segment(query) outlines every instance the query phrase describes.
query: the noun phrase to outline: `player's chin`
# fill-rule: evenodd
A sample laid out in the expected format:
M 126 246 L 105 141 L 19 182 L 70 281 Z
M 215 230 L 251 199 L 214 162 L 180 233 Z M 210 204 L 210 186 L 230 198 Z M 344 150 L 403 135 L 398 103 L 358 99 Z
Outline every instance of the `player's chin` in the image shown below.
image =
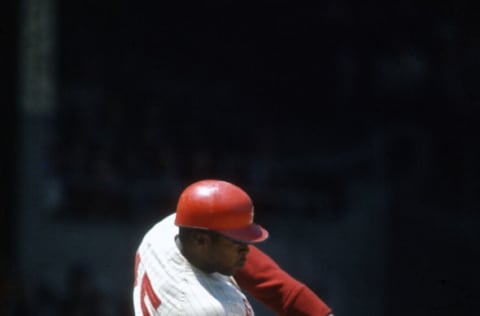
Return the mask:
M 233 275 L 240 269 L 245 265 L 245 261 L 240 261 L 236 263 L 228 268 L 223 269 L 223 271 L 221 271 L 222 274 L 230 276 Z
M 237 263 L 238 268 L 242 268 L 245 264 L 246 262 L 246 258 L 241 258 L 243 259 L 239 260 L 238 265 Z
M 235 264 L 236 265 L 232 268 L 234 268 L 235 272 L 240 269 L 244 267 L 245 265 L 246 260 L 244 259 L 240 260 Z
M 241 268 L 237 267 L 231 267 L 231 268 L 220 270 L 222 271 L 217 271 L 220 273 L 227 276 L 232 276 Z

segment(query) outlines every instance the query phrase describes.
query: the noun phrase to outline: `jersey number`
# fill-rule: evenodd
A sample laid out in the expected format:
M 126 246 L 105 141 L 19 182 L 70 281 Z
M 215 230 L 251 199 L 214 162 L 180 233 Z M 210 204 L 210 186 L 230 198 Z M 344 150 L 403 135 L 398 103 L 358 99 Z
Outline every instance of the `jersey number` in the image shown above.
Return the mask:
M 143 316 L 151 316 L 146 305 L 145 300 L 146 295 L 152 305 L 156 309 L 161 305 L 161 301 L 154 291 L 147 273 L 145 272 L 142 277 L 140 287 L 141 285 L 140 292 L 140 304 Z M 140 257 L 137 253 L 135 261 L 135 271 L 134 286 L 137 286 L 138 280 L 138 268 L 140 261 Z

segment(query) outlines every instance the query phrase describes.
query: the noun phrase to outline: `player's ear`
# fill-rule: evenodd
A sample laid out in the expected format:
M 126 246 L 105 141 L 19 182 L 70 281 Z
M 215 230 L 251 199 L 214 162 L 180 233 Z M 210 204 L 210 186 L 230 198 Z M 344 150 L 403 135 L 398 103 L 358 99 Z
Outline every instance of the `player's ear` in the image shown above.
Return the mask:
M 206 231 L 202 231 L 201 230 L 197 231 L 194 237 L 195 243 L 200 246 L 203 246 L 208 244 L 211 242 L 211 238 L 210 234 Z

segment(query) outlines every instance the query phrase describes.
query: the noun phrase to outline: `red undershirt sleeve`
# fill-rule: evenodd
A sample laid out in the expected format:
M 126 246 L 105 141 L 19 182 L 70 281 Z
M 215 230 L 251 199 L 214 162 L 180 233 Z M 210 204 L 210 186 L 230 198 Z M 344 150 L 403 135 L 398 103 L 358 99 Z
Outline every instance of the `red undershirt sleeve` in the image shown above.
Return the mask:
M 331 308 L 310 289 L 306 285 L 292 277 L 285 271 L 270 257 L 253 245 L 250 245 L 250 251 L 245 266 L 235 274 L 235 279 L 241 288 L 275 312 L 276 314 L 286 316 L 326 316 L 331 313 Z

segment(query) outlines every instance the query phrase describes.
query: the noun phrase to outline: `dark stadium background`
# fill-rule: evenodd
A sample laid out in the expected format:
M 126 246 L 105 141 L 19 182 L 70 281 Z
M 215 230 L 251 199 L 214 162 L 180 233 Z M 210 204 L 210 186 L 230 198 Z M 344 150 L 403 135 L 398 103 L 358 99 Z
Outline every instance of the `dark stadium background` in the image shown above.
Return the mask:
M 256 2 L 210 1 L 151 2 L 147 1 L 4 1 L 0 10 L 1 144 L 0 265 L 0 315 L 132 315 L 129 292 L 134 247 L 150 224 L 172 210 L 180 188 L 195 179 L 218 176 L 236 182 L 253 195 L 257 219 L 273 233 L 265 247 L 282 265 L 305 282 L 331 305 L 338 315 L 474 315 L 479 309 L 478 233 L 480 197 L 479 102 L 480 41 L 479 6 L 473 1 L 451 1 L 433 5 L 425 1 L 339 1 L 299 2 L 261 0 Z M 258 305 L 257 315 L 270 315 Z

